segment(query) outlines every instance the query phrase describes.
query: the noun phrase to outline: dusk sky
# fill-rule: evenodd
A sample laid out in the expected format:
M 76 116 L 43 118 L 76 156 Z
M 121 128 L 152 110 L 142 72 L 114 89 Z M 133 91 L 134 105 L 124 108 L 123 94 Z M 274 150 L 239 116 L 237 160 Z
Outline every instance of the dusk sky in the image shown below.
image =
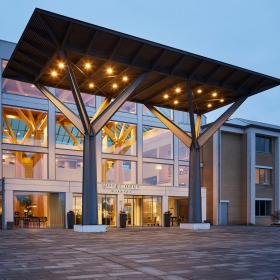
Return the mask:
M 95 24 L 147 39 L 246 68 L 280 78 L 280 0 L 265 1 L 261 0 L 180 0 L 145 0 L 137 1 L 125 0 L 89 1 L 57 0 L 40 1 L 24 0 L 6 0 L 1 2 L 0 33 L 0 39 L 17 42 L 25 27 L 35 7 L 48 10 Z M 249 98 L 233 116 L 243 118 L 280 125 L 280 87 Z M 224 110 L 220 109 L 207 115 L 208 121 L 212 121 Z

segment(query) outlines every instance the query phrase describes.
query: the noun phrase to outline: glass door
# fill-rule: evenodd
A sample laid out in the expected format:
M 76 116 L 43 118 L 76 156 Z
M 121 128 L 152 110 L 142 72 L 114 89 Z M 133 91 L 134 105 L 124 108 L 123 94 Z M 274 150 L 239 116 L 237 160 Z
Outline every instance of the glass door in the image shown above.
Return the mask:
M 133 203 L 133 197 L 128 197 L 124 199 L 124 210 L 127 215 L 127 226 L 133 226 L 134 224 L 134 214 L 133 216 L 134 211 L 132 210 L 134 210 Z

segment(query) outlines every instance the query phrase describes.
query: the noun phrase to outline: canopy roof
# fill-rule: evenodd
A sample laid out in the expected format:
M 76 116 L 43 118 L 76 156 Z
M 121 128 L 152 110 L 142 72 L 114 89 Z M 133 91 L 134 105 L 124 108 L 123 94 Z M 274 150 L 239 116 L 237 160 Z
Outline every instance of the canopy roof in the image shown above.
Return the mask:
M 146 79 L 130 98 L 130 101 L 149 104 L 162 107 L 185 111 L 189 109 L 187 95 L 185 91 L 186 81 L 190 82 L 194 97 L 194 113 L 205 113 L 235 101 L 241 97 L 252 95 L 279 85 L 279 79 L 187 52 L 146 40 L 67 17 L 39 9 L 35 9 L 20 39 L 4 72 L 3 77 L 14 79 L 30 83 L 38 82 L 46 86 L 70 89 L 65 69 L 59 69 L 58 63 L 62 61 L 61 50 L 65 52 L 74 66 L 76 77 L 81 91 L 91 94 L 103 96 L 114 96 L 130 82 L 144 72 L 150 73 Z M 85 69 L 85 63 L 89 63 L 89 69 Z M 127 76 L 127 80 L 123 80 L 123 76 Z M 111 74 L 108 66 L 113 70 Z

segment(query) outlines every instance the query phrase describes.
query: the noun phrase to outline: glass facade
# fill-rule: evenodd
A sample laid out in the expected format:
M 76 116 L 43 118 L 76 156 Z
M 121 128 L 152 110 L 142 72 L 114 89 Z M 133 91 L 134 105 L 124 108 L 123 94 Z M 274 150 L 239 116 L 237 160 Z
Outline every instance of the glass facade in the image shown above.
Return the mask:
M 3 107 L 2 125 L 3 125 L 2 141 L 5 143 L 23 145 L 40 146 L 45 147 L 48 145 L 47 140 L 47 132 L 48 118 L 46 112 L 37 111 L 13 107 Z
M 265 185 L 271 185 L 272 175 L 272 170 L 270 169 L 260 168 L 256 168 L 256 184 Z
M 161 113 L 171 119 L 173 119 L 173 111 L 170 109 L 158 107 L 156 107 Z M 154 116 L 151 112 L 147 107 L 143 105 L 143 115 L 150 116 Z
M 179 186 L 186 187 L 190 186 L 189 185 L 189 166 L 185 166 L 181 165 L 180 167 L 179 165 L 179 170 L 178 174 L 179 178 Z
M 124 210 L 127 215 L 127 226 L 160 226 L 162 223 L 162 200 L 160 196 L 125 196 L 124 201 Z
M 48 164 L 47 158 L 48 158 L 47 154 L 29 152 L 17 151 L 11 151 L 3 150 L 2 155 L 3 177 L 12 178 L 16 178 L 39 179 L 48 179 Z
M 136 162 L 127 160 L 119 160 L 107 159 L 103 159 L 102 162 L 102 182 L 106 183 L 127 184 L 136 184 Z
M 272 149 L 272 139 L 267 137 L 257 136 L 256 137 L 256 151 L 259 152 L 267 153 L 271 153 Z
M 82 150 L 83 148 L 83 136 L 79 131 L 65 116 L 56 114 L 56 148 L 67 149 Z
M 169 197 L 168 200 L 168 206 L 169 210 L 171 213 L 171 225 L 173 226 L 178 225 L 182 222 L 186 222 L 187 221 L 188 207 L 188 199 L 185 197 Z
M 15 226 L 28 228 L 33 227 L 64 227 L 65 207 L 65 197 L 64 193 L 56 193 L 34 192 L 14 192 L 14 218 Z
M 82 169 L 83 165 L 83 161 L 82 157 L 74 156 L 60 155 L 56 155 L 56 180 L 77 181 L 82 181 L 82 174 L 83 170 Z
M 143 157 L 155 158 L 168 159 L 173 159 L 173 135 L 169 130 L 165 129 L 146 126 L 143 126 Z
M 189 157 L 190 149 L 184 144 L 179 140 L 179 149 L 178 154 L 179 156 L 179 160 L 185 161 L 189 161 Z
M 120 122 L 109 122 L 102 128 L 102 152 L 107 153 L 125 155 L 136 155 L 137 151 L 137 144 L 136 140 L 137 136 L 136 125 Z
M 173 184 L 173 165 L 157 163 L 145 163 L 144 161 L 143 166 L 143 184 L 148 185 L 168 186 L 172 186 Z

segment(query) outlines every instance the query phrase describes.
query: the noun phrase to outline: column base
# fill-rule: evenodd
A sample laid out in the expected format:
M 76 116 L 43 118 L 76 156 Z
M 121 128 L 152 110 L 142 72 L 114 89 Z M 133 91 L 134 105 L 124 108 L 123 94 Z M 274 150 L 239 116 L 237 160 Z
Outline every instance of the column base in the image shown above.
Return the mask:
M 210 223 L 180 223 L 180 229 L 193 230 L 209 230 L 210 228 Z
M 107 230 L 107 226 L 105 225 L 74 225 L 74 231 L 77 232 L 106 232 Z

